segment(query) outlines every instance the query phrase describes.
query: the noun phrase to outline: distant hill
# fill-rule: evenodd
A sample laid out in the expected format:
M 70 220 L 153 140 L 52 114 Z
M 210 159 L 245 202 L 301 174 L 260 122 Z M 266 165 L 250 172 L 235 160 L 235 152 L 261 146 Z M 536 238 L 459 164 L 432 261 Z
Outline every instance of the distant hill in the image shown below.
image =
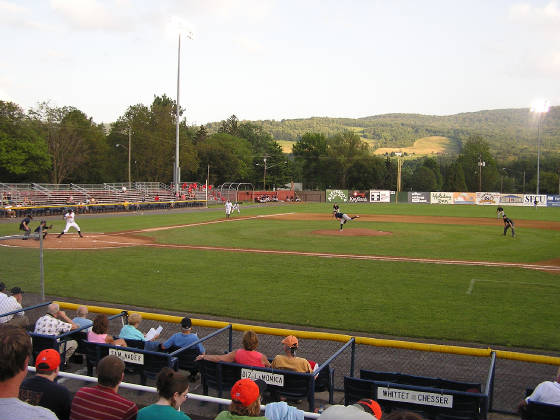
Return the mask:
M 399 148 L 412 147 L 417 140 L 426 137 L 447 137 L 453 146 L 447 149 L 451 153 L 460 150 L 462 142 L 472 135 L 480 135 L 487 140 L 493 153 L 502 157 L 536 155 L 537 133 L 537 125 L 535 116 L 528 108 L 518 109 L 489 110 L 444 116 L 438 116 L 415 114 L 387 114 L 354 119 L 345 118 L 314 117 L 306 119 L 266 120 L 250 121 L 271 133 L 276 141 L 295 141 L 306 132 L 318 132 L 330 136 L 345 130 L 351 130 L 371 144 L 373 149 L 386 148 Z M 552 107 L 543 119 L 541 139 L 542 151 L 560 151 L 560 107 Z M 206 125 L 210 132 L 216 131 L 221 123 L 217 122 Z M 284 148 L 289 145 L 283 143 Z

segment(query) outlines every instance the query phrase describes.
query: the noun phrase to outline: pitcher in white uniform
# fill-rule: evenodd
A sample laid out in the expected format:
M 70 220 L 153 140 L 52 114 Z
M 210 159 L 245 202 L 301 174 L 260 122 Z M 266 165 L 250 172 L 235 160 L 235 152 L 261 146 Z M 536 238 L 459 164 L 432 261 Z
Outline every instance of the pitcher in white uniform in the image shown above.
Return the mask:
M 75 222 L 75 214 L 73 210 L 72 209 L 68 209 L 64 216 L 65 222 L 66 220 L 66 225 L 64 231 L 60 233 L 57 237 L 58 239 L 72 227 L 77 230 L 80 237 L 83 238 L 79 225 Z

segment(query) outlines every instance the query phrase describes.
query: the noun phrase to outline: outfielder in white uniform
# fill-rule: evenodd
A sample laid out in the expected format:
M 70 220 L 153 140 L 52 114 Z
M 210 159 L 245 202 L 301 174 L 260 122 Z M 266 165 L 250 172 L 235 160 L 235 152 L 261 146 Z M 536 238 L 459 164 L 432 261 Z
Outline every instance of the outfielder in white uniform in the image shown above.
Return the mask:
M 226 218 L 230 218 L 230 216 L 232 212 L 233 208 L 233 205 L 228 199 L 225 204 L 225 210 Z
M 74 211 L 70 209 L 65 213 L 64 218 L 66 222 L 65 230 L 56 237 L 59 238 L 65 233 L 72 227 L 77 230 L 80 237 L 83 238 L 79 225 L 75 222 L 75 215 Z

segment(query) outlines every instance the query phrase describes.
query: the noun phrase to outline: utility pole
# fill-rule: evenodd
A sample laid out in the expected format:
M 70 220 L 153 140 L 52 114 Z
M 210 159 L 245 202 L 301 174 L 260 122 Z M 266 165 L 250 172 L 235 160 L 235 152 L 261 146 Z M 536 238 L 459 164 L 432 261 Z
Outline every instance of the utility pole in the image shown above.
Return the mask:
M 482 167 L 486 166 L 485 165 L 485 162 L 483 161 L 482 160 L 481 154 L 479 154 L 479 160 L 478 164 L 479 168 L 479 192 L 482 192 Z

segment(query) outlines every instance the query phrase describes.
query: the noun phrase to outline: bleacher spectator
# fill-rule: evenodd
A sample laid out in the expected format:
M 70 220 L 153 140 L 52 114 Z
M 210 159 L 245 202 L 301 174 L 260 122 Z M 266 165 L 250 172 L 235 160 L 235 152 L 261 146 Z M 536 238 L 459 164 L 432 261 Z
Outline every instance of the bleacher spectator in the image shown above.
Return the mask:
M 55 382 L 60 367 L 61 359 L 59 352 L 53 349 L 45 349 L 38 354 L 35 363 L 36 375 L 25 379 L 20 386 L 19 397 L 21 400 L 33 405 L 38 405 L 47 408 L 55 413 L 60 420 L 69 420 L 72 399 L 72 395 L 67 388 Z
M 31 339 L 24 329 L 13 325 L 0 325 L 0 420 L 11 420 L 15 419 L 26 420 L 32 420 L 41 419 L 52 420 L 57 419 L 56 415 L 51 411 L 43 407 L 35 406 L 29 404 L 22 401 L 18 398 L 20 386 L 27 373 L 27 369 L 32 349 Z
M 362 399 L 356 403 L 348 406 L 340 405 L 334 405 L 330 406 L 323 411 L 318 418 L 324 420 L 368 420 L 375 419 L 380 420 L 382 417 L 382 411 L 380 405 L 375 401 L 371 399 Z
M 141 409 L 138 413 L 137 420 L 158 420 L 162 419 L 175 420 L 191 420 L 189 416 L 184 413 L 180 410 L 181 405 L 186 401 L 189 388 L 189 379 L 184 373 L 176 372 L 171 369 L 166 367 L 158 375 L 156 385 L 158 392 L 159 398 L 156 403 Z
M 6 293 L 6 288 L 5 283 L 1 282 L 0 283 L 0 303 L 5 299 L 8 297 Z
M 545 381 L 539 384 L 534 390 L 531 395 L 522 400 L 518 407 L 519 411 L 523 414 L 527 405 L 529 401 L 533 402 L 537 402 L 556 405 L 560 405 L 560 367 L 559 367 L 556 374 L 554 381 Z
M 258 347 L 258 338 L 255 332 L 251 330 L 247 330 L 243 335 L 242 343 L 244 348 L 235 350 L 229 353 L 222 355 L 208 355 L 204 354 L 197 357 L 196 360 L 207 360 L 217 362 L 232 362 L 245 365 L 259 367 L 270 367 L 270 364 L 266 356 L 255 349 Z
M 106 314 L 99 314 L 94 318 L 93 323 L 92 330 L 87 333 L 87 339 L 89 342 L 110 344 L 118 346 L 127 346 L 125 339 L 120 338 L 115 339 L 112 335 L 108 334 L 109 321 Z
M 93 321 L 87 318 L 88 313 L 88 309 L 86 305 L 81 305 L 77 308 L 76 313 L 77 316 L 72 319 L 72 323 L 73 322 L 78 325 L 79 328 L 87 327 L 91 327 L 93 325 Z M 89 331 L 92 329 L 90 328 L 87 330 Z
M 34 332 L 38 334 L 59 336 L 59 335 L 78 328 L 78 325 L 73 322 L 65 313 L 64 311 L 61 311 L 59 305 L 55 303 L 48 304 L 47 313 L 36 321 Z M 70 358 L 77 348 L 79 344 L 74 340 L 69 340 L 60 344 L 59 351 L 65 354 L 65 362 L 67 363 Z
M 144 341 L 144 349 L 151 351 L 158 351 L 160 346 L 160 342 L 156 341 L 152 341 L 160 337 L 157 335 L 150 341 L 146 341 L 144 334 L 139 331 L 138 327 L 143 317 L 138 313 L 131 313 L 128 318 L 128 324 L 123 326 L 119 334 L 119 338 L 126 340 L 130 339 Z
M 229 411 L 221 411 L 215 418 L 215 420 L 226 420 L 243 419 L 248 417 L 252 418 L 265 420 L 266 416 L 260 416 L 261 393 L 266 385 L 263 381 L 260 380 L 254 381 L 248 378 L 237 380 L 231 390 L 231 399 L 232 401 L 229 407 Z
M 98 385 L 91 387 L 82 387 L 76 393 L 72 401 L 70 419 L 73 420 L 102 420 L 111 419 L 115 420 L 120 419 L 126 420 L 131 419 L 135 419 L 138 411 L 136 404 L 119 395 L 117 392 L 120 384 L 124 377 L 124 372 L 125 366 L 124 362 L 114 355 L 109 355 L 101 359 L 97 366 Z
M 294 335 L 289 335 L 282 340 L 285 354 L 280 354 L 276 356 L 272 362 L 271 367 L 278 369 L 283 369 L 306 373 L 311 373 L 312 369 L 309 362 L 305 359 L 295 355 L 299 345 L 298 340 Z
M 167 350 L 174 347 L 182 348 L 186 347 L 199 340 L 198 334 L 192 332 L 192 322 L 190 318 L 184 317 L 181 321 L 181 332 L 176 333 L 171 336 L 168 340 L 161 344 L 161 350 Z M 205 354 L 205 349 L 202 343 L 198 343 L 196 347 L 195 347 L 201 355 Z M 195 380 L 199 370 L 193 369 L 190 370 L 191 376 L 190 380 Z
M 13 287 L 10 291 L 11 296 L 5 298 L 0 301 L 0 314 L 4 314 L 10 312 L 22 309 L 23 290 L 19 287 Z M 6 324 L 4 323 L 15 325 L 26 329 L 29 325 L 29 320 L 26 315 L 24 311 L 20 311 L 10 315 L 5 316 L 0 318 L 0 324 Z

